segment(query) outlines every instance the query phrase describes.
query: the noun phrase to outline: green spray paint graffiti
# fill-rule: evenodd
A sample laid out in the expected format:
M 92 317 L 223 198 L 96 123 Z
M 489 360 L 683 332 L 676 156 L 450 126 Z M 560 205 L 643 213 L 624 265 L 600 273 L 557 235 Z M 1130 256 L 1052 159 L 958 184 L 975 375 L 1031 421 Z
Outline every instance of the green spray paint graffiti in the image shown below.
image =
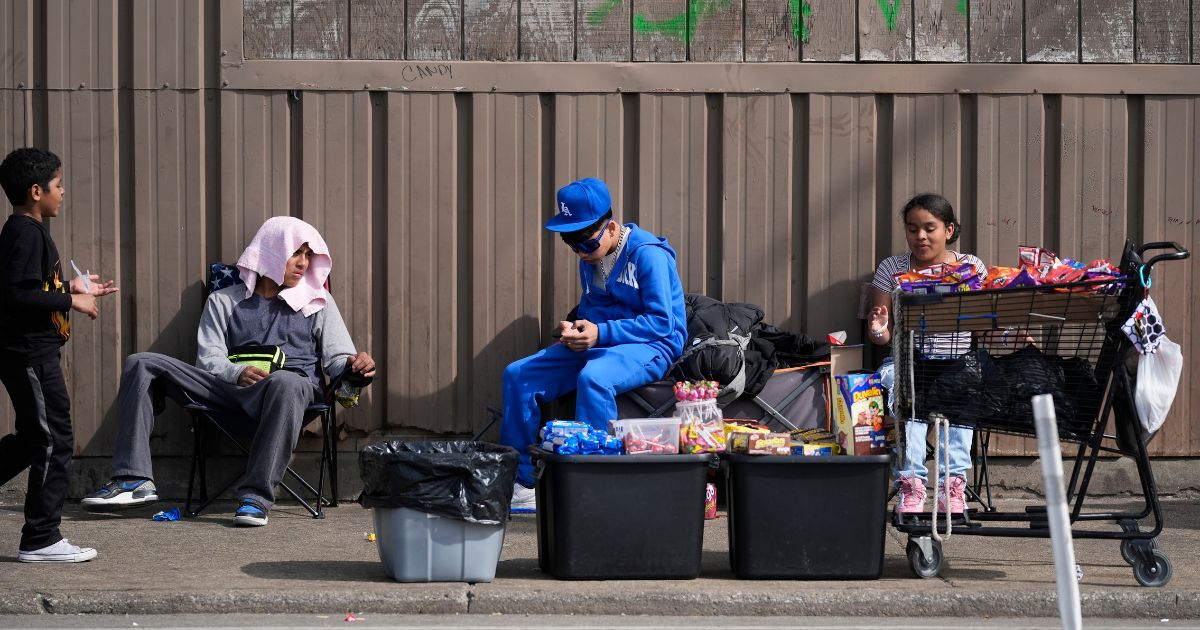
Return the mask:
M 730 6 L 733 0 L 688 0 L 687 10 L 667 18 L 658 20 L 648 19 L 643 13 L 635 13 L 632 18 L 634 31 L 641 34 L 652 34 L 675 38 L 690 42 L 699 22 Z M 793 36 L 801 42 L 808 42 L 811 34 L 813 10 L 808 0 L 787 0 Z M 897 18 L 900 0 L 877 0 L 887 30 L 897 29 Z M 623 0 L 604 0 L 599 6 L 587 14 L 586 19 L 592 25 L 600 25 Z M 969 0 L 958 0 L 955 7 L 960 14 L 967 15 Z
M 899 0 L 877 0 L 877 3 L 883 15 L 887 30 L 895 30 L 897 27 L 897 17 L 899 5 Z M 958 0 L 955 6 L 956 11 L 963 15 L 967 15 L 968 9 L 968 0 Z
M 896 30 L 896 20 L 898 9 L 898 4 L 899 0 L 877 0 L 877 3 L 883 15 L 887 29 L 892 30 Z
M 690 41 L 700 20 L 709 17 L 730 5 L 733 0 L 689 0 L 687 11 L 662 20 L 648 20 L 641 14 L 634 14 L 633 19 L 633 27 L 636 32 L 647 34 L 658 34 Z
M 593 25 L 601 24 L 616 7 L 619 6 L 622 0 L 607 0 L 586 16 L 587 21 Z
M 809 40 L 811 18 L 813 11 L 811 6 L 807 0 L 789 0 L 789 15 L 792 22 L 793 37 L 806 44 Z

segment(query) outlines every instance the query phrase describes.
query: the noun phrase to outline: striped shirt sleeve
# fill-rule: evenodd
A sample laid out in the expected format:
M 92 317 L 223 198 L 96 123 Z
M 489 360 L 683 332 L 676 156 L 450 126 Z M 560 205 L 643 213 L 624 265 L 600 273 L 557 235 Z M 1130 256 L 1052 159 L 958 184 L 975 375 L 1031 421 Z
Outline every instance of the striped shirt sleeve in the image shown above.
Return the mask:
M 871 284 L 881 291 L 890 294 L 896 289 L 896 283 L 893 277 L 895 274 L 907 270 L 909 265 L 907 254 L 900 254 L 898 255 L 890 256 L 882 260 L 878 266 Z

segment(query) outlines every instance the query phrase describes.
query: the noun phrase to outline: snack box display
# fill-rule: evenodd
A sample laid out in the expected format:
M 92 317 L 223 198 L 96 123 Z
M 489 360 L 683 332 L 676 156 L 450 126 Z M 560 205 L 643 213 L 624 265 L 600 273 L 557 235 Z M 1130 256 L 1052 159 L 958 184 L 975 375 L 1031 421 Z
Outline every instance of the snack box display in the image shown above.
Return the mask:
M 679 452 L 680 430 L 678 418 L 647 418 L 645 419 L 628 419 L 611 421 L 612 434 L 623 442 L 626 454 L 675 454 Z
M 758 431 L 737 431 L 730 435 L 727 442 L 727 451 L 734 453 L 757 455 L 791 455 L 791 437 L 785 433 L 777 433 Z
M 840 453 L 840 448 L 838 444 L 831 442 L 825 443 L 805 443 L 797 445 L 793 445 L 791 451 L 793 455 L 810 456 L 832 456 Z
M 888 446 L 888 433 L 885 425 L 883 393 L 879 374 L 848 374 L 834 376 L 834 432 L 842 453 L 849 455 L 871 455 L 886 454 Z

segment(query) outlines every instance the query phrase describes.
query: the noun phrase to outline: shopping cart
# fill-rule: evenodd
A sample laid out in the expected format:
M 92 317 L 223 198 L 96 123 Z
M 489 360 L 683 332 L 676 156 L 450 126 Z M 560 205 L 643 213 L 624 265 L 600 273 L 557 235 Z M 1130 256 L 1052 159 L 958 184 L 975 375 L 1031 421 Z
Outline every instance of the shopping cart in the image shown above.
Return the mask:
M 1173 573 L 1168 557 L 1154 542 L 1164 523 L 1146 446 L 1150 436 L 1141 429 L 1133 402 L 1134 380 L 1125 366 L 1132 344 L 1120 328 L 1150 289 L 1152 267 L 1161 261 L 1187 259 L 1189 252 L 1176 243 L 1156 242 L 1138 248 L 1127 240 L 1119 267 L 1125 278 L 1033 287 L 928 295 L 898 293 L 893 297 L 896 411 L 901 420 L 932 423 L 936 446 L 935 469 L 947 466 L 945 432 L 951 424 L 986 432 L 1035 437 L 1031 396 L 1052 394 L 1060 441 L 1078 445 L 1067 491 L 1073 537 L 1119 540 L 1122 557 L 1132 566 L 1135 579 L 1143 586 L 1164 586 Z M 1021 537 L 1050 537 L 1045 505 L 1027 505 L 1022 512 L 968 511 L 962 516 L 939 515 L 936 499 L 931 513 L 893 515 L 895 529 L 910 535 L 906 553 L 914 573 L 925 578 L 937 576 L 944 563 L 941 540 L 952 534 Z M 1145 505 L 1137 512 L 1084 511 L 1087 492 L 1100 453 L 1127 455 L 1135 461 Z M 1105 434 L 1110 414 L 1114 416 L 1115 434 Z M 1146 251 L 1171 250 L 1143 261 Z M 1145 531 L 1139 521 L 1152 517 L 1152 528 Z

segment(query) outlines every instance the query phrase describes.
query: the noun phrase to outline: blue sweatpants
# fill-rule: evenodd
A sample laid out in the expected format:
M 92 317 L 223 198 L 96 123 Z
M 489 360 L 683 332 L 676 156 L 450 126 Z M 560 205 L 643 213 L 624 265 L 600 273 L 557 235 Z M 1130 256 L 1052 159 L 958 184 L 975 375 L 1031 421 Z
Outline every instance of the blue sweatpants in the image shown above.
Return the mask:
M 616 395 L 661 379 L 670 365 L 662 350 L 643 344 L 626 344 L 577 352 L 559 344 L 554 344 L 535 354 L 512 363 L 505 370 L 503 378 L 503 419 L 500 438 L 501 443 L 516 448 L 521 458 L 517 481 L 528 488 L 533 486 L 532 469 L 528 447 L 536 442 L 542 420 L 538 403 L 552 400 L 576 390 L 576 420 L 588 423 L 596 429 L 606 431 L 608 420 L 617 418 Z

